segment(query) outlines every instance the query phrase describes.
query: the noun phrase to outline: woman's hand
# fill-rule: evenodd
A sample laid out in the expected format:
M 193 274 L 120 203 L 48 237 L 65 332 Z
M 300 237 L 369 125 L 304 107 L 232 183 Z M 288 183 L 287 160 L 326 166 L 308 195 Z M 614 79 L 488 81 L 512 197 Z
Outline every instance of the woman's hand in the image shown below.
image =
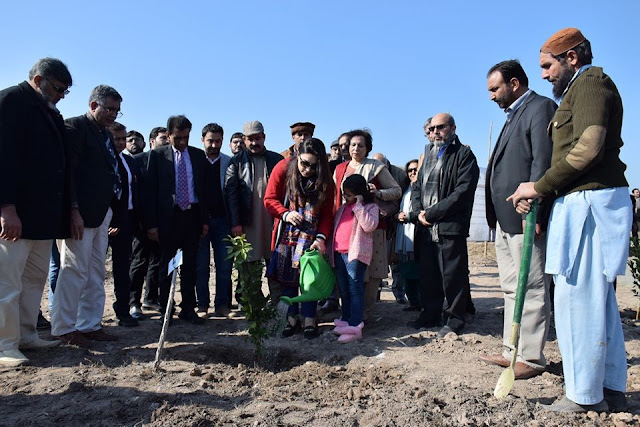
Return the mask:
M 299 213 L 295 211 L 290 211 L 286 216 L 286 222 L 287 222 L 295 226 L 299 226 L 304 221 L 304 217 Z
M 326 249 L 326 245 L 323 239 L 317 239 L 311 244 L 310 249 L 315 249 L 322 254 L 325 254 Z
M 399 222 L 406 222 L 408 218 L 408 215 L 404 212 L 400 212 L 397 214 L 397 218 Z

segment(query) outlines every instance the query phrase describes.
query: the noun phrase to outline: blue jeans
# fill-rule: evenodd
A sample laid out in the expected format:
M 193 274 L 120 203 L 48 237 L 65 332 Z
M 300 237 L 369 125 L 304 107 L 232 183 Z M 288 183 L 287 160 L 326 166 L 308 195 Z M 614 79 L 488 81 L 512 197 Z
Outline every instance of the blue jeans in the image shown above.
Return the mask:
M 53 304 L 53 300 L 59 272 L 60 268 L 60 255 L 59 250 L 56 244 L 56 240 L 54 239 L 51 252 L 48 277 L 49 284 L 48 301 L 49 311 L 51 311 Z
M 232 265 L 232 260 L 226 259 L 227 255 L 227 242 L 223 241 L 231 232 L 230 227 L 225 217 L 209 219 L 209 230 L 207 235 L 199 241 L 199 245 L 197 250 L 196 267 L 196 283 L 197 305 L 201 308 L 208 308 L 210 304 L 209 282 L 210 274 L 210 252 L 209 247 L 213 248 L 214 254 L 215 272 L 216 276 L 215 283 L 216 288 L 214 305 L 216 307 L 227 306 L 231 301 L 231 295 L 232 283 L 231 279 Z
M 336 251 L 334 255 L 337 280 L 342 301 L 342 315 L 341 319 L 348 322 L 350 326 L 357 326 L 363 321 L 364 307 L 364 277 L 367 265 L 358 260 L 348 261 L 348 254 L 343 254 Z
M 287 314 L 290 316 L 294 316 L 301 312 L 303 317 L 310 318 L 315 318 L 316 314 L 317 306 L 317 301 L 310 301 L 312 302 L 295 303 L 290 305 Z M 281 286 L 281 295 L 293 298 L 294 297 L 298 296 L 299 291 L 299 287 L 287 286 Z

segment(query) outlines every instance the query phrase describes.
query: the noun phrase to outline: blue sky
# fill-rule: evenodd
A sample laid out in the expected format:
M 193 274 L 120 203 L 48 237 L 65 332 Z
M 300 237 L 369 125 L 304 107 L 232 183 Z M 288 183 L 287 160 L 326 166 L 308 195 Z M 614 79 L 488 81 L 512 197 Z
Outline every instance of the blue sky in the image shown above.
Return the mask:
M 366 126 L 373 132 L 374 152 L 384 152 L 395 165 L 420 155 L 425 143 L 421 127 L 426 118 L 441 111 L 454 114 L 462 142 L 471 146 L 482 167 L 488 162 L 489 124 L 493 121 L 493 144 L 505 120 L 504 113 L 487 97 L 486 72 L 494 64 L 505 59 L 519 58 L 529 77 L 532 90 L 551 97 L 551 85 L 541 79 L 538 64 L 539 47 L 552 33 L 564 27 L 577 26 L 593 44 L 594 62 L 614 79 L 623 98 L 625 113 L 622 156 L 631 188 L 640 185 L 640 103 L 637 78 L 640 2 L 630 0 L 559 2 L 552 6 L 539 2 L 470 2 L 290 1 L 177 2 L 116 0 L 108 2 L 13 2 L 0 5 L 4 23 L 0 28 L 3 63 L 0 69 L 0 88 L 24 81 L 31 66 L 40 56 L 58 57 L 67 64 L 75 80 L 70 94 L 57 105 L 66 118 L 86 112 L 90 90 L 98 84 L 112 84 L 123 96 L 121 123 L 147 136 L 152 127 L 166 124 L 167 117 L 174 114 L 186 114 L 195 125 L 190 144 L 200 147 L 199 130 L 208 122 L 217 122 L 225 128 L 225 141 L 248 120 L 259 120 L 265 125 L 267 148 L 280 152 L 292 143 L 288 126 L 297 121 L 314 121 L 317 135 L 328 146 L 343 131 Z

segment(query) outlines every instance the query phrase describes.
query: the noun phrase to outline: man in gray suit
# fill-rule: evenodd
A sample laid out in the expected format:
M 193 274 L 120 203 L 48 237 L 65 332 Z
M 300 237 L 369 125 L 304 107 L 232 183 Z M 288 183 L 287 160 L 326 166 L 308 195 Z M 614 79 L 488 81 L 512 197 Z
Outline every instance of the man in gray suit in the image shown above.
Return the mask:
M 505 200 L 522 182 L 537 181 L 550 166 L 552 142 L 547 133 L 547 127 L 557 107 L 551 99 L 539 95 L 529 89 L 527 76 L 517 60 L 507 60 L 494 65 L 488 72 L 488 88 L 490 99 L 506 112 L 507 118 L 487 167 L 485 192 L 487 220 L 490 227 L 496 229 L 496 252 L 505 305 L 503 339 L 505 350 L 502 354 L 483 355 L 479 358 L 488 363 L 507 367 L 510 363 L 512 349 L 509 342 L 523 241 L 523 216 L 515 212 L 511 203 Z M 536 236 L 533 250 L 525 303 L 521 323 L 521 332 L 515 374 L 516 379 L 525 379 L 544 373 L 546 363 L 543 353 L 550 321 L 549 280 L 544 274 L 545 252 L 545 242 L 544 231 L 548 210 L 541 206 L 536 222 Z

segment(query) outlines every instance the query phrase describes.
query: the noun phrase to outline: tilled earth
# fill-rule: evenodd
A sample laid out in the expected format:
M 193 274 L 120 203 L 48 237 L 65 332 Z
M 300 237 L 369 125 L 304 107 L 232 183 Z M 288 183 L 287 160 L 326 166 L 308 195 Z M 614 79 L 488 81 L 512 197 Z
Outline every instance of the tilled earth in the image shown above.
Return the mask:
M 627 396 L 632 406 L 628 413 L 614 414 L 555 415 L 540 407 L 562 395 L 562 366 L 553 330 L 545 351 L 548 362 L 547 373 L 525 381 L 517 381 L 510 395 L 500 402 L 491 395 L 502 368 L 486 365 L 476 360 L 479 354 L 501 352 L 502 300 L 491 246 L 486 257 L 482 244 L 470 244 L 472 294 L 478 311 L 462 335 L 439 339 L 436 328 L 417 332 L 404 326 L 416 313 L 405 313 L 386 288 L 360 343 L 338 344 L 330 329 L 335 312 L 321 317 L 321 337 L 307 341 L 300 336 L 268 339 L 262 359 L 255 359 L 253 346 L 246 340 L 245 322 L 239 311 L 228 318 L 209 317 L 204 326 L 193 326 L 177 319 L 170 327 L 160 372 L 152 368 L 161 327 L 158 313 L 149 313 L 138 328 L 118 328 L 111 306 L 112 280 L 107 281 L 108 302 L 103 321 L 105 329 L 119 337 L 117 342 L 96 344 L 89 350 L 63 346 L 42 352 L 25 352 L 32 364 L 16 369 L 0 369 L 0 426 L 87 426 L 138 425 L 167 426 L 249 425 L 362 426 L 479 426 L 486 425 L 569 426 L 640 425 L 640 323 L 634 320 L 639 300 L 632 295 L 630 275 L 619 280 L 618 295 L 623 321 L 629 367 Z

